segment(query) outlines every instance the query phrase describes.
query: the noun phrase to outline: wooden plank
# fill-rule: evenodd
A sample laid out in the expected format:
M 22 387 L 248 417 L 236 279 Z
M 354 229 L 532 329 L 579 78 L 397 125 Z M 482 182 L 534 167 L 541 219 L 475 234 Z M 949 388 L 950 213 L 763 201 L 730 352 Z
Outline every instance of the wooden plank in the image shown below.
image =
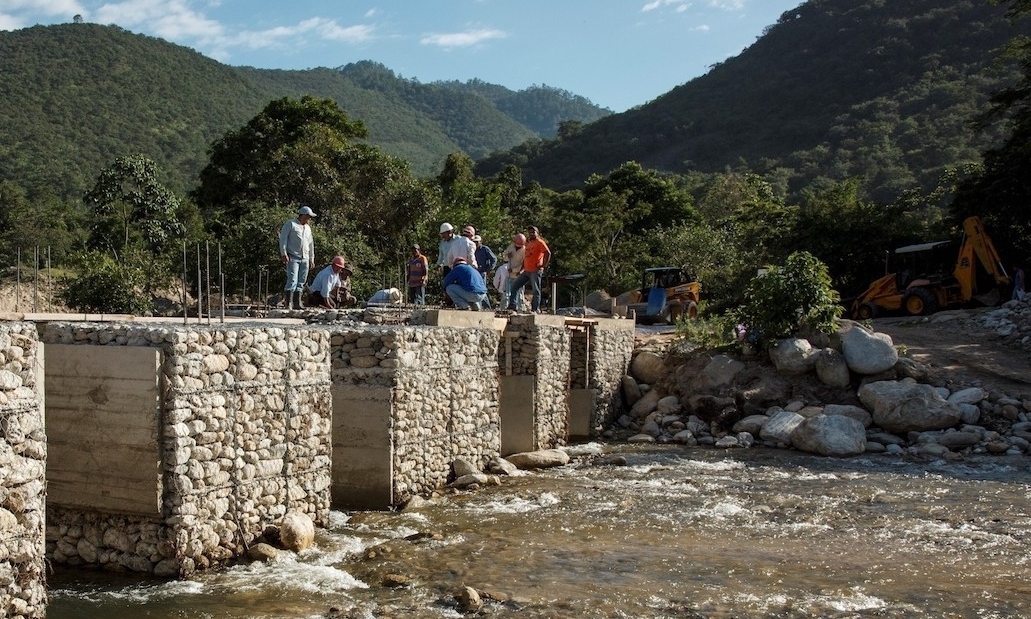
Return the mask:
M 160 416 L 160 391 L 159 386 L 161 350 L 143 347 L 51 345 L 47 345 L 46 387 L 48 450 L 48 501 L 53 504 L 109 512 L 151 516 L 160 514 L 161 479 L 159 430 Z

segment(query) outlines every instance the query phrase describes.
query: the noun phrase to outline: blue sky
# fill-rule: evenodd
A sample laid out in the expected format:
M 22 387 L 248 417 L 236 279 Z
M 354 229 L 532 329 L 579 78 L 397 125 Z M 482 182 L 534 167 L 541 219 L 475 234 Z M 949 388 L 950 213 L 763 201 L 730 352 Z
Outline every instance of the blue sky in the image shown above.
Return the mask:
M 67 23 L 80 14 L 87 23 L 116 24 L 129 31 L 155 36 L 190 48 L 226 64 L 285 69 L 336 67 L 360 60 L 377 60 L 401 76 L 422 81 L 479 79 L 518 90 L 540 83 L 579 94 L 617 113 L 647 102 L 705 72 L 712 65 L 740 53 L 784 12 L 802 4 L 803 0 L 225 0 L 0 0 L 0 30 L 11 30 L 39 24 Z

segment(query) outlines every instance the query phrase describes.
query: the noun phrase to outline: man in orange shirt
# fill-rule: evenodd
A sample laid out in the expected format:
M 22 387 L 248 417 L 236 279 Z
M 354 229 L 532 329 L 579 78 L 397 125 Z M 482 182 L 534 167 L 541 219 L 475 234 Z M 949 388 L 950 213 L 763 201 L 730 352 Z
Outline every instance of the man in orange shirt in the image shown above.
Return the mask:
M 512 311 L 516 309 L 515 305 L 516 295 L 522 295 L 524 286 L 528 283 L 532 285 L 533 295 L 530 310 L 534 313 L 538 313 L 540 308 L 542 276 L 551 258 L 552 254 L 546 242 L 540 235 L 539 229 L 535 226 L 529 226 L 526 230 L 527 242 L 525 246 L 525 250 L 522 273 L 511 282 L 508 310 Z

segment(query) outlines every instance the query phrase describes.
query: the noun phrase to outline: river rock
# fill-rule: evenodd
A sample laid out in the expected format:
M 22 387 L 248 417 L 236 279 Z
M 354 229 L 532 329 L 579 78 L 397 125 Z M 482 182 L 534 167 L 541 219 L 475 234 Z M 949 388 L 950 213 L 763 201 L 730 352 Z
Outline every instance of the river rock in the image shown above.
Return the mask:
M 478 592 L 471 587 L 463 586 L 459 591 L 456 597 L 458 602 L 459 607 L 463 612 L 470 613 L 475 613 L 480 611 L 483 607 L 483 602 Z
M 840 415 L 852 418 L 861 423 L 866 428 L 872 426 L 872 415 L 866 410 L 859 406 L 849 405 L 829 404 L 823 408 L 823 414 L 830 415 Z
M 715 355 L 704 368 L 700 374 L 700 387 L 707 390 L 714 390 L 731 384 L 736 376 L 745 368 L 745 364 L 726 355 Z
M 468 488 L 472 486 L 483 486 L 489 484 L 491 481 L 491 477 L 484 473 L 477 472 L 465 475 L 458 478 L 450 485 L 455 488 L 462 489 Z
M 565 465 L 569 463 L 570 459 L 569 455 L 564 451 L 560 449 L 548 449 L 531 452 L 524 452 L 510 455 L 505 458 L 520 469 L 527 470 L 556 467 Z
M 519 472 L 518 467 L 509 461 L 499 457 L 493 457 L 488 464 L 487 471 L 496 475 L 516 476 Z
M 23 382 L 21 377 L 13 372 L 5 369 L 0 371 L 0 390 L 9 391 L 15 390 L 22 386 Z
M 985 391 L 979 387 L 970 387 L 953 393 L 947 397 L 947 402 L 954 404 L 968 404 L 975 405 L 985 399 L 986 395 Z
M 824 414 L 803 420 L 791 434 L 791 444 L 799 450 L 822 455 L 843 457 L 861 454 L 866 450 L 867 439 L 864 426 L 857 420 L 841 415 L 828 415 Z
M 632 406 L 630 416 L 635 419 L 642 419 L 657 409 L 658 403 L 664 396 L 656 390 L 650 390 Z
M 805 418 L 801 415 L 795 412 L 780 410 L 771 416 L 760 431 L 760 438 L 764 440 L 774 441 L 780 443 L 791 444 L 791 436 L 794 431 Z
M 314 542 L 314 524 L 309 515 L 299 512 L 289 512 L 284 516 L 280 525 L 280 541 L 286 549 L 296 552 L 309 548 Z
M 864 384 L 858 391 L 859 398 L 866 408 L 872 410 L 873 420 L 875 424 L 894 433 L 903 434 L 913 431 L 920 431 L 944 429 L 955 425 L 961 420 L 962 414 L 958 407 L 945 401 L 937 391 L 930 385 L 907 382 L 880 381 Z
M 817 375 L 821 382 L 831 387 L 840 388 L 846 387 L 850 384 L 851 378 L 850 370 L 843 354 L 832 348 L 824 348 L 815 353 L 815 367 Z
M 732 429 L 735 432 L 748 432 L 754 436 L 759 435 L 764 425 L 769 421 L 769 417 L 765 415 L 757 415 L 748 416 L 735 423 Z
M 637 382 L 632 376 L 624 375 L 621 379 L 621 388 L 624 400 L 628 406 L 633 406 L 643 395 Z
M 279 551 L 274 547 L 266 543 L 259 543 L 250 547 L 247 552 L 248 556 L 252 561 L 267 562 L 273 561 L 277 559 L 279 555 Z
M 644 351 L 637 354 L 632 361 L 630 369 L 631 375 L 635 377 L 638 381 L 651 385 L 657 382 L 664 376 L 667 371 L 663 357 L 657 354 L 648 351 Z
M 455 477 L 458 478 L 469 475 L 480 473 L 480 468 L 468 460 L 463 458 L 459 458 L 453 461 L 452 466 Z
M 875 375 L 892 369 L 898 360 L 898 354 L 889 335 L 881 333 L 872 333 L 861 327 L 855 326 L 844 333 L 842 344 L 842 350 L 849 368 L 856 373 L 866 375 Z
M 667 396 L 662 398 L 657 402 L 656 407 L 657 411 L 663 415 L 676 415 L 680 413 L 682 407 L 679 398 L 676 396 Z
M 787 375 L 796 375 L 805 374 L 814 368 L 815 360 L 812 350 L 812 346 L 809 341 L 801 338 L 785 338 L 777 341 L 769 350 L 769 356 L 779 373 Z

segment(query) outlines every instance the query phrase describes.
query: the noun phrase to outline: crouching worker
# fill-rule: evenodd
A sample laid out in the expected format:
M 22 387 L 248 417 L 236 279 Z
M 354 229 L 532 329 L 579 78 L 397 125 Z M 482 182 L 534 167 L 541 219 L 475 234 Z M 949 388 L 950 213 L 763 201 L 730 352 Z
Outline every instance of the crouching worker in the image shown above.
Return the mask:
M 351 270 L 342 256 L 335 256 L 330 264 L 320 271 L 316 276 L 310 287 L 310 295 L 307 303 L 309 307 L 316 307 L 324 309 L 333 309 L 345 305 L 354 300 L 350 293 L 349 279 Z
M 454 260 L 451 271 L 443 278 L 443 286 L 447 295 L 454 303 L 458 309 L 479 311 L 487 302 L 487 289 L 484 279 L 478 271 L 467 263 L 465 258 L 459 257 Z

